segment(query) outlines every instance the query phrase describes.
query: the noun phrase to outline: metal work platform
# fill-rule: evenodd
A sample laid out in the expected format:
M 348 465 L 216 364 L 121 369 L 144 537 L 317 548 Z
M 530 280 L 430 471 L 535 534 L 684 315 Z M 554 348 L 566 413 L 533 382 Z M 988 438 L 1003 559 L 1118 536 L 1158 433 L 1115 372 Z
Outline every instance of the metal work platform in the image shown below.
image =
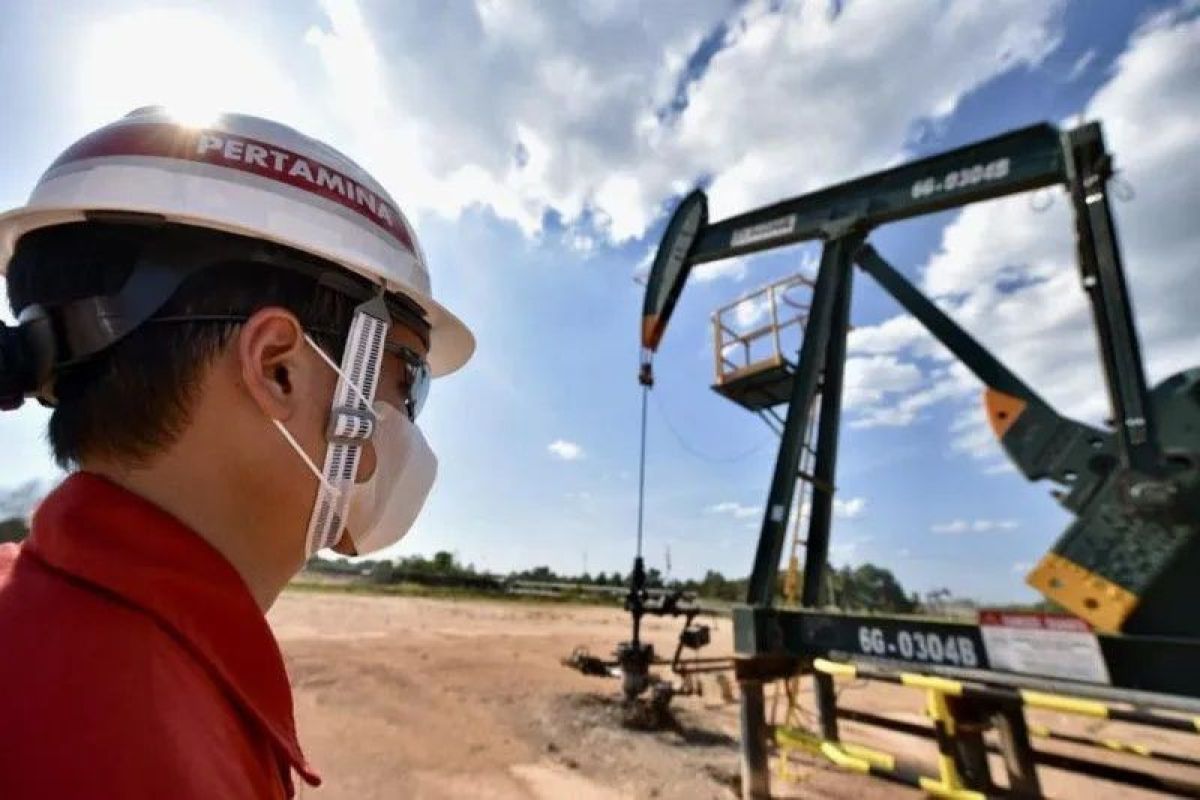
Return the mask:
M 786 403 L 790 395 L 790 388 L 794 378 L 795 364 L 781 356 L 760 361 L 750 366 L 731 372 L 720 382 L 713 385 L 714 391 L 752 412 L 758 412 Z
M 715 311 L 712 316 L 715 374 L 714 391 L 752 412 L 760 412 L 789 402 L 795 371 L 795 363 L 784 354 L 796 350 L 808 318 L 809 304 L 813 283 L 806 275 L 796 274 L 765 286 Z

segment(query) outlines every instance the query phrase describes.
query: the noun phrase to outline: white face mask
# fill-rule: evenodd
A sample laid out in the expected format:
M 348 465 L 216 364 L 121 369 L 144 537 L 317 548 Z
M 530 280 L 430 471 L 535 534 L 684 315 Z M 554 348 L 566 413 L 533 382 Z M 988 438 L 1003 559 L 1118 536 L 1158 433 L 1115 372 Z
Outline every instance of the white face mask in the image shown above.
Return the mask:
M 375 453 L 375 470 L 367 481 L 348 485 L 341 489 L 331 484 L 279 419 L 272 422 L 320 483 L 322 492 L 335 498 L 339 506 L 346 509 L 345 525 L 358 555 L 367 555 L 397 542 L 408 532 L 424 504 L 436 477 L 437 459 L 422 433 L 405 413 L 387 403 L 375 401 L 368 413 L 373 417 L 369 439 Z M 333 546 L 338 538 L 334 531 L 323 544 L 314 538 L 311 526 L 305 549 L 307 558 L 326 546 Z M 325 362 L 346 381 L 346 376 L 312 341 L 307 340 Z
M 409 530 L 423 506 L 436 478 L 437 459 L 421 431 L 404 413 L 387 403 L 376 401 L 373 406 L 376 418 L 372 441 L 376 464 L 372 475 L 365 483 L 355 483 L 351 489 L 345 527 L 359 555 L 376 552 L 399 541 Z

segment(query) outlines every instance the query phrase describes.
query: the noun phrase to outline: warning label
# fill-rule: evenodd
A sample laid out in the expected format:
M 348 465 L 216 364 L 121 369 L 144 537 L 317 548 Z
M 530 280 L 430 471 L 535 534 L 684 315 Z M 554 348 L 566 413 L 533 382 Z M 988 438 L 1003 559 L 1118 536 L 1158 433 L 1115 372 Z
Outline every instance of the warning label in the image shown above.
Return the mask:
M 1086 622 L 1072 616 L 1021 612 L 980 610 L 979 623 L 989 662 L 995 669 L 1067 679 L 1107 684 L 1111 682 L 1096 636 Z

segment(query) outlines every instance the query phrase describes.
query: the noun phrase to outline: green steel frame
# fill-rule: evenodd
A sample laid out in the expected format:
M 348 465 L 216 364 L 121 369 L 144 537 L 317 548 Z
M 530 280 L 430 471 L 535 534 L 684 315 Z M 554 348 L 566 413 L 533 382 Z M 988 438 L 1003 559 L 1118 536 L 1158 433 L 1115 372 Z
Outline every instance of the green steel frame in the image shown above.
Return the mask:
M 696 191 L 682 202 L 664 237 L 649 280 L 644 317 L 644 374 L 693 265 L 816 239 L 823 241 L 823 250 L 795 372 L 745 603 L 735 611 L 734 626 L 739 680 L 742 685 L 743 792 L 746 798 L 768 796 L 762 682 L 794 674 L 825 654 L 864 655 L 855 644 L 860 619 L 819 611 L 824 569 L 828 557 L 853 269 L 856 263 L 992 389 L 1024 402 L 1021 424 L 1003 437 L 1004 445 L 1026 478 L 1051 480 L 1064 486 L 1063 504 L 1077 513 L 1110 487 L 1118 463 L 1155 502 L 1181 485 L 1165 483 L 1163 460 L 1106 191 L 1113 167 L 1097 122 L 1064 132 L 1048 124 L 1039 124 L 710 224 L 703 192 Z M 1115 434 L 1065 419 L 924 296 L 866 242 L 867 235 L 881 224 L 1056 184 L 1068 188 L 1075 214 L 1082 283 L 1091 301 L 1114 418 Z M 1180 624 L 1171 613 L 1171 597 L 1160 595 L 1138 619 L 1137 635 L 1102 636 L 1103 653 L 1117 689 L 1175 695 L 1186 708 L 1200 693 L 1200 631 L 1195 620 Z M 807 531 L 801 609 L 775 609 L 775 589 L 799 467 L 805 425 L 820 396 L 812 510 Z M 836 741 L 838 712 L 831 677 L 814 675 L 824 739 Z M 1188 549 L 1200 554 L 1192 518 L 1174 544 L 1152 554 L 1156 570 Z M 908 619 L 903 625 L 932 633 L 946 624 Z M 970 636 L 979 639 L 978 627 L 966 625 Z

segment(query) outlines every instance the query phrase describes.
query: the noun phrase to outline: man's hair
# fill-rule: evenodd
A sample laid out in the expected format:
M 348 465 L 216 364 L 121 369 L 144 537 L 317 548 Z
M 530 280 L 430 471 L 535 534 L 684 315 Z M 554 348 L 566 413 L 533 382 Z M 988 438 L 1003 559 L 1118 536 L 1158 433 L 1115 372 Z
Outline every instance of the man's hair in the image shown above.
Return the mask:
M 94 357 L 59 370 L 53 387 L 56 400 L 47 434 L 55 460 L 66 470 L 87 458 L 103 457 L 134 466 L 146 465 L 154 455 L 172 444 L 187 426 L 198 389 L 214 359 L 230 344 L 241 323 L 233 321 L 154 322 L 152 318 Z M 102 222 L 82 222 L 35 230 L 20 238 L 8 269 L 8 292 L 14 315 L 33 302 L 46 306 L 118 292 L 129 277 L 140 253 L 156 234 L 156 227 Z M 337 361 L 357 302 L 302 273 L 261 264 L 225 263 L 203 269 L 186 280 L 154 318 L 203 315 L 246 317 L 265 307 L 275 306 L 290 310 L 319 345 Z M 297 252 L 297 257 L 322 261 Z M 341 269 L 326 261 L 329 269 Z

